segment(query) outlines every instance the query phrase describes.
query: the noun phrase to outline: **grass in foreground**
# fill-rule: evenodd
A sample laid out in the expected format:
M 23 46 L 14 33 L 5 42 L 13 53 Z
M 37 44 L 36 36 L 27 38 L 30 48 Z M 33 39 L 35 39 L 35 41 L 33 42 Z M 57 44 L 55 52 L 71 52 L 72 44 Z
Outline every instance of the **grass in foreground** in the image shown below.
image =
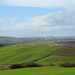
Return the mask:
M 30 68 L 20 69 L 12 70 L 0 71 L 0 75 L 75 75 L 75 68 L 66 68 L 52 67 L 42 67 L 38 68 Z

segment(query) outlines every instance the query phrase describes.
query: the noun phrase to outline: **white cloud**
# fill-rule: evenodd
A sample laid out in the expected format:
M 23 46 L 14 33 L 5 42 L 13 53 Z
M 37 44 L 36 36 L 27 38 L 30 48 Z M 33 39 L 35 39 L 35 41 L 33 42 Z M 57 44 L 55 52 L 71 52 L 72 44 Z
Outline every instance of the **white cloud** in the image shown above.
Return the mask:
M 65 6 L 65 4 L 67 0 L 0 0 L 0 4 L 10 6 L 24 6 L 28 7 L 26 6 L 31 7 L 49 7 L 47 8 L 56 7 L 61 7 Z
M 36 31 L 42 32 L 46 32 L 55 31 L 55 33 L 58 31 L 62 32 L 61 31 L 61 30 L 64 31 L 64 30 L 68 31 L 73 29 L 74 31 L 75 27 L 75 12 L 74 8 L 75 6 L 73 5 L 69 5 L 71 4 L 67 5 L 65 11 L 63 12 L 64 11 L 60 11 L 52 13 L 48 13 L 47 15 L 36 17 L 29 19 L 28 19 L 31 23 L 31 25 L 35 26 L 38 30 Z
M 65 35 L 71 35 L 71 31 L 72 33 L 72 35 L 75 29 L 75 12 L 73 8 L 70 12 L 69 9 L 70 11 L 71 7 L 70 8 L 64 11 L 65 12 L 61 11 L 60 11 L 52 13 L 48 13 L 47 15 L 35 17 L 27 20 L 30 22 L 26 23 L 21 23 L 15 24 L 15 25 L 8 28 L 1 28 L 0 30 L 3 34 L 4 31 L 4 35 L 6 32 L 6 34 L 10 34 L 12 36 L 26 36 L 24 35 L 29 36 L 44 35 L 47 33 L 52 35 L 58 35 L 56 34 L 61 35 L 61 33 Z M 10 20 L 13 24 L 14 21 L 18 21 L 18 19 L 14 18 Z
M 4 31 L 8 30 L 8 28 L 0 28 L 0 31 Z
M 33 7 L 45 7 L 49 8 L 54 7 L 63 7 L 71 3 L 72 4 L 74 4 L 75 2 L 75 0 L 0 0 L 0 4 L 2 5 L 11 6 L 20 6 Z
M 4 21 L 4 19 L 0 19 L 0 23 L 3 23 Z
M 66 11 L 59 11 L 52 13 L 48 13 L 47 15 L 41 16 L 36 17 L 28 19 L 29 23 L 23 23 L 15 24 L 15 26 L 10 27 L 5 29 L 5 28 L 0 29 L 0 31 L 5 31 L 10 34 L 14 33 L 14 35 L 22 35 L 26 34 L 29 35 L 31 34 L 32 36 L 36 35 L 40 35 L 42 33 L 47 32 L 53 35 L 53 34 L 58 33 L 56 34 L 60 33 L 59 35 L 61 35 L 61 32 L 63 33 L 63 31 L 65 36 L 66 34 L 69 35 L 69 32 L 71 36 L 71 32 L 75 32 L 75 9 L 74 11 L 75 6 L 71 3 L 69 2 L 68 6 L 67 4 L 65 10 Z M 7 2 L 3 3 L 3 4 L 7 5 L 16 6 L 26 6 L 41 7 L 50 7 L 63 6 L 64 1 L 62 0 L 57 0 L 59 1 L 55 0 L 54 2 L 53 0 L 39 0 L 41 1 L 37 0 L 39 1 L 35 0 L 36 1 L 32 0 L 28 1 L 30 0 L 25 1 L 27 0 L 22 0 L 20 3 L 20 0 L 18 0 L 18 3 L 17 0 L 13 0 L 7 1 L 9 0 L 3 0 Z M 16 18 L 13 18 L 9 19 L 10 24 L 11 23 L 14 23 L 20 21 L 20 20 Z M 53 3 L 51 6 L 50 2 L 51 4 L 52 2 L 53 1 Z M 48 2 L 46 4 L 46 1 L 50 1 Z M 30 1 L 29 2 L 29 3 L 26 2 Z M 31 1 L 33 2 L 30 2 Z
M 14 24 L 16 22 L 20 22 L 22 20 L 20 19 L 14 18 L 10 18 L 9 21 L 9 23 Z
M 75 25 L 75 19 L 74 12 L 72 13 L 73 12 L 69 13 L 59 11 L 54 13 L 50 13 L 47 15 L 38 17 L 29 19 L 30 22 L 31 20 L 32 24 L 32 25 L 37 26 L 54 26 L 61 25 L 59 26 L 64 25 Z

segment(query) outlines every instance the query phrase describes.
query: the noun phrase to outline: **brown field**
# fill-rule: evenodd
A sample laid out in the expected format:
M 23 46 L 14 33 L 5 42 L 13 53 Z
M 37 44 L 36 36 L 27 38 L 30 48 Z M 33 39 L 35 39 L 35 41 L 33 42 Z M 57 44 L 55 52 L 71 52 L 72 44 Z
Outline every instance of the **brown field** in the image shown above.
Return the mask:
M 64 47 L 71 48 L 75 48 L 75 41 L 69 41 L 67 42 L 61 42 L 57 43 L 59 44 L 59 47 Z
M 62 48 L 62 49 L 52 55 L 64 56 L 75 56 L 75 48 Z

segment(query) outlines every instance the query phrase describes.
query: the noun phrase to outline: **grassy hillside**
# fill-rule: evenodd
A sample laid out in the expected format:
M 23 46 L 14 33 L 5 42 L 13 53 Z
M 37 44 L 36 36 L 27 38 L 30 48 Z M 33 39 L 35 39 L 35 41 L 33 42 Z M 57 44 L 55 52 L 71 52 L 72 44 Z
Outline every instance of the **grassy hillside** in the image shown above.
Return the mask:
M 35 60 L 46 56 L 56 51 L 62 49 L 59 47 L 49 47 L 35 46 L 10 46 L 6 47 L 0 48 L 0 64 L 8 64 L 21 63 L 29 62 Z
M 71 57 L 72 56 L 51 56 L 47 57 L 38 61 L 37 62 L 37 63 L 41 63 L 45 65 L 48 65 L 50 63 L 57 64 L 62 63 L 66 63 L 70 62 L 73 63 L 71 62 L 75 63 L 75 59 L 74 61 L 75 57 L 75 56 Z
M 75 75 L 75 68 L 65 68 L 51 67 L 42 67 L 40 68 L 28 68 L 22 69 L 10 70 L 4 71 L 0 71 L 0 75 Z
M 75 62 L 74 58 L 75 60 L 75 48 L 68 48 L 54 47 L 39 46 L 9 46 L 7 47 L 0 48 L 0 64 L 6 64 L 10 65 L 8 64 L 22 63 L 29 62 L 37 60 L 36 62 L 39 63 L 46 65 L 48 65 L 50 61 L 51 62 L 55 64 L 57 64 L 63 62 Z
M 50 56 L 45 58 L 38 61 L 36 62 L 41 63 L 46 65 L 50 63 L 49 62 L 56 64 L 61 63 L 69 62 L 73 62 L 74 64 L 75 60 L 74 61 L 75 57 L 75 48 L 62 48 L 62 49 L 54 53 Z
M 55 64 L 57 64 L 63 62 L 63 63 L 66 62 L 75 62 L 74 58 L 75 60 L 75 48 L 68 48 L 54 47 L 40 46 L 10 46 L 6 47 L 0 48 L 0 63 L 1 65 L 4 64 L 2 65 L 7 64 L 8 65 L 18 63 L 22 63 L 34 61 L 38 63 L 40 63 L 46 65 L 47 65 L 51 62 Z
M 75 62 L 75 57 L 74 53 L 75 55 L 74 51 L 75 53 L 75 48 L 66 48 L 56 47 L 40 46 L 9 46 L 7 47 L 1 47 L 0 50 L 0 65 L 6 65 L 4 64 L 8 65 L 12 64 L 21 63 L 30 62 L 35 60 L 38 59 L 36 62 L 39 63 L 46 65 L 48 65 L 50 62 L 55 64 L 69 62 Z M 11 75 L 9 74 L 14 75 L 75 75 L 75 68 L 63 68 L 55 66 L 53 67 L 45 66 L 47 67 L 43 66 L 45 67 L 30 68 L 28 68 L 22 69 L 24 68 L 20 69 L 12 70 L 0 71 L 0 75 Z

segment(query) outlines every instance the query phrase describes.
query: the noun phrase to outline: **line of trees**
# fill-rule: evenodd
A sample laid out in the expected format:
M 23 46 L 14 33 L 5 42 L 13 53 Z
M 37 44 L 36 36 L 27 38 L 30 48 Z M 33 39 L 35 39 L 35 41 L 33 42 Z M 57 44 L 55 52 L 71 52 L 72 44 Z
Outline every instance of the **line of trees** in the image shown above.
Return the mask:
M 0 44 L 0 47 L 4 47 L 4 45 Z

